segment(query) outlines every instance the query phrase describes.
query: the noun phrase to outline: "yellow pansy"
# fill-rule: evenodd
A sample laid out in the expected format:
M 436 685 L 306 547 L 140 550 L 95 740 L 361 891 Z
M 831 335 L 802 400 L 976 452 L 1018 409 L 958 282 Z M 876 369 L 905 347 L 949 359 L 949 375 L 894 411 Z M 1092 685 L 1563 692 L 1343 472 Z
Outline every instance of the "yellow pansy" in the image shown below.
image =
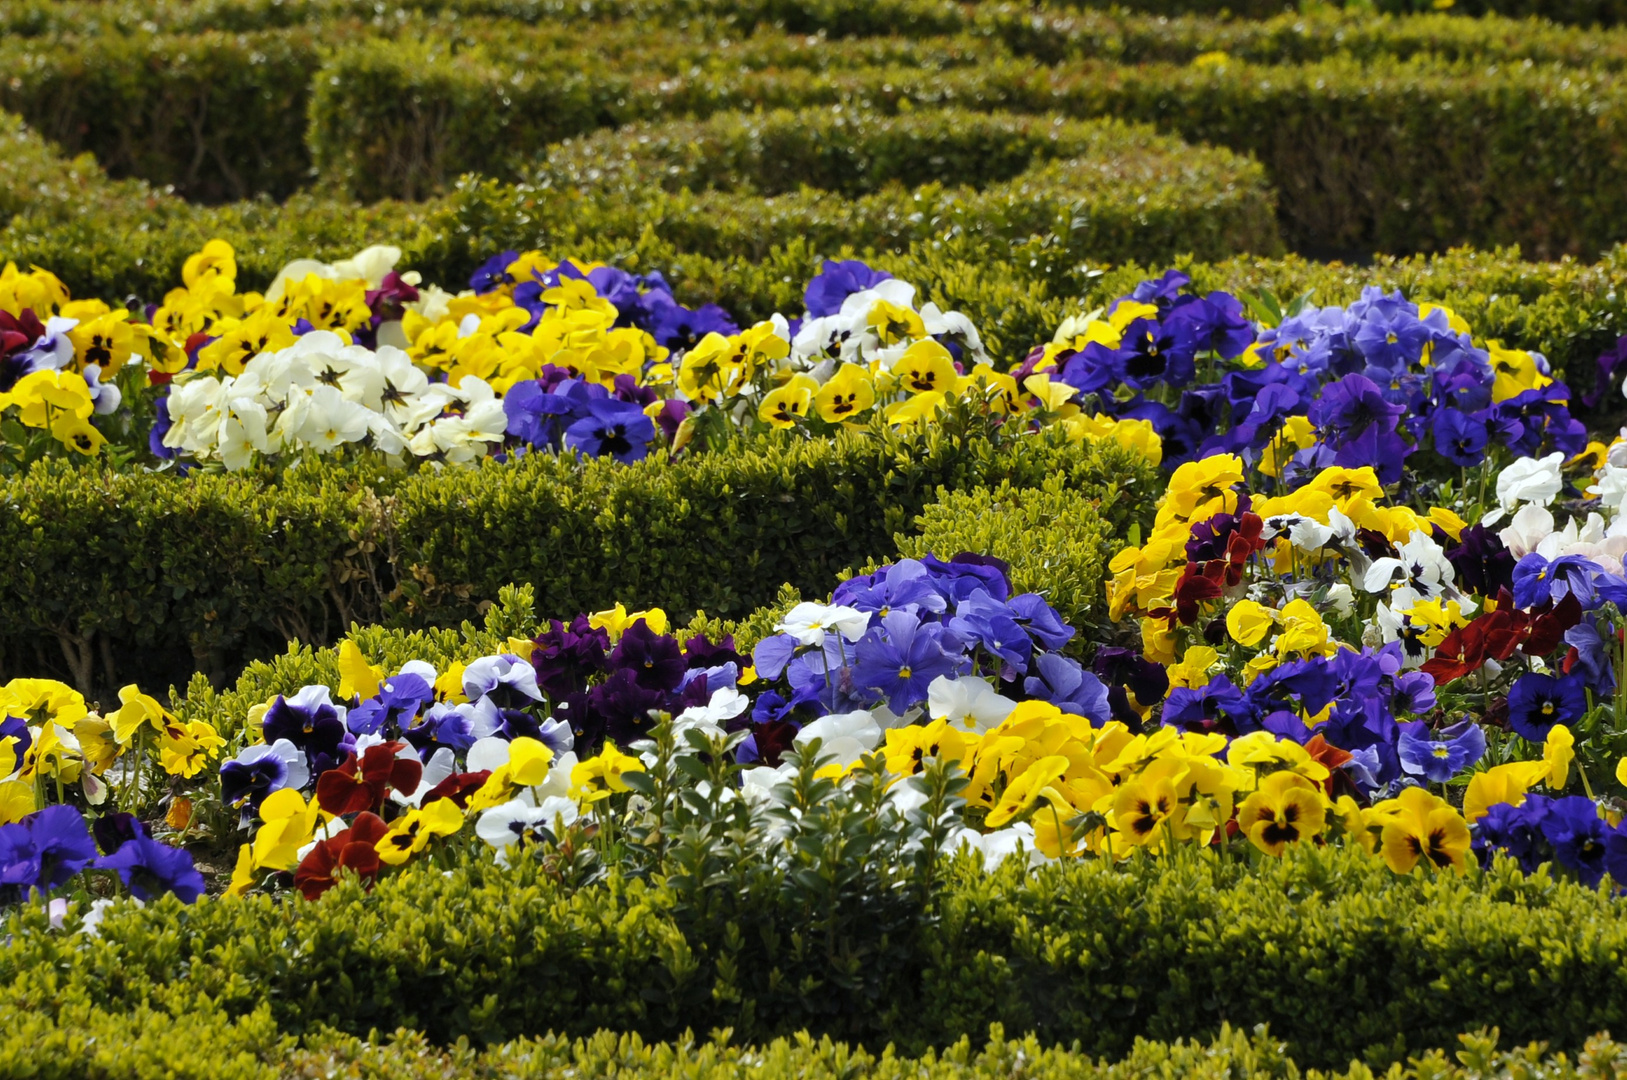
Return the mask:
M 338 690 L 340 698 L 347 699 L 358 697 L 365 699 L 377 696 L 384 673 L 382 668 L 368 663 L 357 644 L 348 638 L 339 644 L 337 660 L 340 677 Z
M 470 810 L 483 810 L 510 801 L 522 789 L 540 786 L 548 781 L 553 760 L 553 754 L 550 748 L 538 740 L 522 736 L 511 742 L 509 760 L 495 770 L 469 801 Z
M 907 429 L 919 427 L 931 422 L 940 410 L 945 400 L 945 393 L 937 391 L 931 391 L 916 394 L 904 401 L 887 406 L 883 412 L 888 423 L 893 426 Z
M 1157 524 L 1172 521 L 1194 523 L 1205 520 L 1216 514 L 1236 512 L 1238 498 L 1235 486 L 1243 481 L 1242 461 L 1237 455 L 1223 454 L 1181 464 L 1171 476 L 1165 496 L 1158 509 Z
M 202 250 L 188 257 L 183 264 L 182 279 L 186 287 L 190 289 L 206 278 L 214 278 L 224 282 L 235 282 L 237 271 L 234 248 L 224 240 L 216 238 L 206 243 Z
M 1502 804 L 1518 806 L 1523 803 L 1530 788 L 1550 774 L 1552 765 L 1544 761 L 1523 761 L 1501 764 L 1472 775 L 1464 794 L 1463 814 L 1467 821 L 1474 822 L 1483 816 L 1491 806 Z
M 570 778 L 572 795 L 581 802 L 590 803 L 607 799 L 611 794 L 630 790 L 623 779 L 625 773 L 645 771 L 643 763 L 636 757 L 620 752 L 612 743 L 606 742 L 599 754 L 574 766 Z
M 1274 856 L 1281 856 L 1288 845 L 1319 837 L 1326 828 L 1326 801 L 1320 790 L 1309 781 L 1295 773 L 1277 772 L 1266 777 L 1258 789 L 1245 799 L 1238 811 L 1238 827 L 1257 849 Z
M 1325 492 L 1342 512 L 1349 513 L 1348 507 L 1358 499 L 1376 500 L 1383 497 L 1383 489 L 1372 466 L 1349 468 L 1337 466 L 1330 466 L 1320 471 L 1307 486 L 1311 490 Z
M 1471 841 L 1468 825 L 1456 809 L 1437 796 L 1420 787 L 1403 789 L 1398 797 L 1378 805 L 1391 813 L 1381 829 L 1380 852 L 1390 869 L 1399 874 L 1410 873 L 1421 861 L 1437 869 L 1463 870 Z
M 1182 657 L 1180 663 L 1170 666 L 1167 672 L 1171 688 L 1184 688 L 1195 689 L 1205 687 L 1211 680 L 1211 672 L 1219 663 L 1219 653 L 1207 645 L 1195 645 L 1189 647 Z
M 626 629 L 642 619 L 650 630 L 657 635 L 666 633 L 668 626 L 668 616 L 662 608 L 656 608 L 630 612 L 619 602 L 611 609 L 591 614 L 588 619 L 590 627 L 605 630 L 613 643 L 618 641 Z
M 128 684 L 119 690 L 121 707 L 106 718 L 111 722 L 115 738 L 120 745 L 128 745 L 143 726 L 149 727 L 155 733 L 162 735 L 174 718 L 155 698 L 141 692 L 136 684 Z
M 1233 640 L 1246 647 L 1252 647 L 1260 643 L 1276 626 L 1276 613 L 1271 609 L 1253 600 L 1243 599 L 1234 604 L 1227 614 L 1226 627 Z
M 904 390 L 913 394 L 937 392 L 945 394 L 954 389 L 958 376 L 952 357 L 947 348 L 936 340 L 928 338 L 911 344 L 892 368 L 892 373 Z
M 892 346 L 907 340 L 926 337 L 926 330 L 921 316 L 912 309 L 879 298 L 874 302 L 866 316 L 866 324 L 883 346 Z
M 100 368 L 102 381 L 109 381 L 131 357 L 145 353 L 147 338 L 142 329 L 127 322 L 130 312 L 120 309 L 80 323 L 67 333 L 76 350 L 76 360 L 81 367 L 94 364 Z
M 50 369 L 33 372 L 18 380 L 6 400 L 19 408 L 18 418 L 25 426 L 49 430 L 55 422 L 64 417 L 85 420 L 91 416 L 94 407 L 86 380 L 74 371 Z
M 772 427 L 779 429 L 790 429 L 807 417 L 820 387 L 810 376 L 798 374 L 786 384 L 766 394 L 759 408 L 757 416 Z
M 741 369 L 735 350 L 729 339 L 713 331 L 686 352 L 679 370 L 678 386 L 692 403 L 701 405 L 720 399 L 739 377 Z
M 1549 770 L 1545 783 L 1556 792 L 1562 791 L 1568 782 L 1570 767 L 1575 757 L 1574 745 L 1575 739 L 1570 729 L 1563 724 L 1555 724 L 1550 730 L 1544 742 L 1543 760 Z
M 63 412 L 51 421 L 50 430 L 51 436 L 68 449 L 87 457 L 97 455 L 109 440 L 85 418 Z
M 1549 385 L 1553 381 L 1543 374 L 1534 355 L 1524 350 L 1505 349 L 1496 340 L 1486 342 L 1494 378 L 1492 396 L 1494 403 L 1500 403 L 1532 389 L 1539 389 Z
M 1038 400 L 1038 407 L 1045 412 L 1056 412 L 1062 410 L 1078 393 L 1077 389 L 1068 383 L 1053 380 L 1049 374 L 1041 373 L 1028 376 L 1023 383 L 1024 388 Z
M 412 809 L 392 823 L 389 830 L 375 845 L 380 861 L 390 865 L 401 865 L 413 854 L 423 850 L 433 838 L 452 835 L 460 830 L 464 822 L 463 813 L 451 799 L 439 799 L 424 807 Z
M 1280 657 L 1294 652 L 1304 656 L 1333 656 L 1337 651 L 1337 646 L 1330 641 L 1328 628 L 1316 609 L 1306 600 L 1296 598 L 1285 605 L 1275 616 L 1282 628 L 1276 643 L 1276 651 Z
M 821 418 L 829 423 L 843 423 L 872 408 L 876 398 L 873 380 L 869 372 L 857 364 L 842 364 L 835 373 L 819 390 L 815 396 L 815 405 Z
M 169 726 L 159 744 L 161 765 L 169 775 L 191 778 L 211 762 L 219 748 L 225 744 L 212 725 L 200 720 L 193 720 L 184 725 L 176 724 Z
M 248 361 L 263 353 L 278 351 L 292 346 L 296 339 L 289 324 L 270 309 L 262 309 L 229 327 L 214 341 L 199 350 L 197 369 L 204 372 L 218 370 L 233 375 L 240 375 Z
M 17 778 L 0 781 L 0 825 L 12 824 L 32 813 L 37 809 L 34 784 Z
M 312 841 L 315 831 L 323 816 L 314 797 L 308 803 L 297 790 L 285 788 L 270 794 L 262 803 L 259 812 L 263 822 L 252 843 L 253 866 L 281 870 L 293 870 L 298 863 L 300 849 Z

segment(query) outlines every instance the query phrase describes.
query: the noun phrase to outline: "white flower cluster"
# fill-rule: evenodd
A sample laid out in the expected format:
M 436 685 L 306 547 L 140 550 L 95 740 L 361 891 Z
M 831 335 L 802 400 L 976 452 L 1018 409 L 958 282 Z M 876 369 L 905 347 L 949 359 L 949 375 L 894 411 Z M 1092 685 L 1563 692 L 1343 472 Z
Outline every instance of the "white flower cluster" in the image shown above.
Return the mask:
M 882 371 L 891 370 L 895 362 L 917 341 L 931 338 L 948 339 L 962 347 L 968 366 L 989 361 L 977 330 L 967 315 L 954 311 L 944 312 L 932 301 L 915 309 L 915 285 L 896 279 L 887 279 L 847 296 L 837 314 L 806 318 L 792 339 L 790 356 L 793 367 L 813 371 L 816 378 L 828 378 L 838 363 L 877 364 Z
M 346 444 L 368 445 L 389 456 L 414 456 L 458 465 L 476 460 L 504 439 L 506 418 L 501 400 L 484 380 L 466 375 L 457 387 L 431 382 L 403 351 L 387 345 L 375 350 L 349 344 L 330 331 L 312 331 L 287 348 L 250 359 L 239 376 L 191 374 L 178 379 L 167 401 L 171 423 L 162 444 L 198 460 L 218 459 L 229 470 L 248 468 L 261 456 L 331 452 Z

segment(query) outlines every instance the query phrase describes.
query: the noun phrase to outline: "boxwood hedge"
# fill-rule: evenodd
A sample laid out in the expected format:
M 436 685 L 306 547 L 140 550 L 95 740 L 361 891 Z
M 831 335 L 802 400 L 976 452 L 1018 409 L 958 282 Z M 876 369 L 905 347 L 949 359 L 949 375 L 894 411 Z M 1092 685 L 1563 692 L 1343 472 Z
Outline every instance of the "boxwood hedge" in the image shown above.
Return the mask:
M 575 889 L 532 858 L 504 871 L 485 859 L 463 860 L 446 872 L 392 876 L 368 893 L 352 882 L 309 904 L 269 898 L 117 906 L 104 917 L 95 942 L 53 931 L 37 906 L 7 917 L 11 945 L 0 954 L 0 992 L 10 1017 L 70 1018 L 88 1008 L 114 1015 L 140 1010 L 238 1018 L 266 1038 L 274 1029 L 293 1036 L 413 1027 L 434 1043 L 500 1041 L 551 1031 L 573 1038 L 606 1028 L 655 1040 L 724 1027 L 749 1044 L 804 1030 L 916 1054 L 997 1025 L 1090 1054 L 1132 1053 L 1136 1037 L 1210 1039 L 1230 1025 L 1266 1024 L 1299 1063 L 1322 1069 L 1358 1060 L 1378 1068 L 1453 1042 L 1463 1029 L 1492 1025 L 1517 1043 L 1541 1038 L 1568 1052 L 1627 1019 L 1627 920 L 1613 897 L 1502 864 L 1486 874 L 1394 876 L 1381 861 L 1339 846 L 1246 865 L 1196 856 L 1027 870 L 1012 860 L 991 876 L 962 859 L 933 891 L 880 895 L 869 873 L 839 892 L 841 914 L 829 937 L 798 932 L 827 913 L 805 910 L 798 887 L 767 888 L 750 861 L 720 869 L 703 906 L 680 885 L 618 877 Z M 855 972 L 846 961 L 857 954 L 872 960 Z
M 1067 237 L 1057 259 L 1116 261 L 1190 253 L 1206 259 L 1242 251 L 1269 254 L 1279 249 L 1273 201 L 1257 166 L 1222 151 L 1198 149 L 1122 123 L 1050 121 L 1030 116 L 945 110 L 887 116 L 845 109 L 720 114 L 704 121 L 632 126 L 552 148 L 534 180 L 539 188 L 572 190 L 601 204 L 626 202 L 627 231 L 636 223 L 684 252 L 754 258 L 798 237 L 824 251 L 849 246 L 899 250 L 947 231 L 1007 245 L 1050 231 Z M 664 197 L 694 191 L 693 200 Z
M 1612 190 L 1622 106 L 1610 83 L 1586 71 L 1618 68 L 1627 52 L 1623 34 L 1440 16 L 1401 20 L 1324 12 L 1258 22 L 1027 11 L 995 3 L 966 8 L 927 0 L 898 0 L 884 10 L 850 3 L 654 4 L 642 2 L 576 7 L 495 3 L 393 9 L 389 18 L 350 5 L 222 5 L 236 33 L 204 32 L 172 8 L 132 6 L 0 46 L 0 59 L 11 73 L 0 98 L 71 150 L 92 149 L 119 175 L 136 175 L 210 201 L 264 191 L 281 198 L 315 169 L 335 187 L 360 197 L 417 197 L 446 188 L 465 170 L 510 177 L 546 142 L 606 125 L 764 104 L 797 107 L 845 101 L 889 109 L 901 101 L 1144 119 L 1195 141 L 1218 143 L 1257 155 L 1281 190 L 1290 239 L 1312 251 L 1435 250 L 1455 243 L 1521 243 L 1534 254 L 1593 253 L 1623 237 L 1621 208 L 1597 192 Z M 789 46 L 784 33 L 751 34 L 759 22 L 797 33 L 924 36 L 923 41 L 867 49 Z M 558 24 L 564 16 L 672 22 L 674 32 L 652 40 L 619 21 L 578 37 Z M 35 26 L 24 4 L 0 21 Z M 153 35 L 153 26 L 189 32 Z M 1058 67 L 1037 71 L 1030 57 Z
M 672 1042 L 650 1043 L 636 1035 L 602 1032 L 577 1040 L 551 1034 L 478 1047 L 461 1043 L 442 1048 L 405 1029 L 363 1037 L 328 1032 L 298 1040 L 280 1034 L 265 1009 L 235 1020 L 215 1008 L 177 1015 L 145 1008 L 110 1014 L 76 1003 L 63 1006 L 54 1017 L 40 1012 L 21 1013 L 0 1037 L 0 1071 L 47 1080 L 158 1080 L 326 1080 L 336 1076 L 389 1077 L 401 1080 L 573 1080 L 585 1076 L 641 1080 L 682 1076 L 691 1080 L 732 1080 L 746 1074 L 766 1080 L 998 1080 L 1017 1075 L 1034 1080 L 1137 1080 L 1149 1076 L 1204 1080 L 1272 1080 L 1300 1075 L 1299 1066 L 1265 1028 L 1245 1033 L 1226 1024 L 1212 1040 L 1137 1040 L 1124 1057 L 1109 1061 L 1034 1037 L 1010 1038 L 1000 1026 L 990 1028 L 986 1042 L 968 1037 L 917 1057 L 801 1035 L 753 1046 L 732 1044 L 724 1031 L 705 1039 L 686 1034 Z M 1460 1036 L 1459 1059 L 1436 1049 L 1395 1072 L 1395 1080 L 1485 1080 L 1489 1077 L 1537 1074 L 1557 1080 L 1609 1080 L 1627 1065 L 1627 1049 L 1603 1035 L 1590 1039 L 1577 1057 L 1547 1053 L 1541 1043 L 1499 1052 L 1496 1030 Z M 1324 1074 L 1328 1080 L 1365 1080 L 1371 1070 L 1356 1064 Z
M 104 694 L 129 680 L 185 682 L 197 670 L 220 682 L 249 658 L 274 654 L 288 641 L 331 642 L 352 622 L 386 621 L 404 627 L 457 624 L 513 582 L 532 583 L 539 612 L 559 616 L 608 608 L 618 601 L 736 618 L 771 600 L 786 582 L 811 595 L 828 593 L 839 571 L 893 552 L 893 540 L 939 491 L 1060 478 L 1078 498 L 1110 509 L 1103 520 L 1124 530 L 1147 515 L 1157 487 L 1151 466 L 1115 448 L 1072 446 L 1050 435 L 998 444 L 939 431 L 906 439 L 879 431 L 814 442 L 772 438 L 731 451 L 630 465 L 538 455 L 463 471 L 395 475 L 363 465 L 299 469 L 275 477 L 202 475 L 187 479 L 44 464 L 7 483 L 0 506 L 0 601 L 9 613 L 0 641 L 4 670 L 63 673 L 86 691 Z

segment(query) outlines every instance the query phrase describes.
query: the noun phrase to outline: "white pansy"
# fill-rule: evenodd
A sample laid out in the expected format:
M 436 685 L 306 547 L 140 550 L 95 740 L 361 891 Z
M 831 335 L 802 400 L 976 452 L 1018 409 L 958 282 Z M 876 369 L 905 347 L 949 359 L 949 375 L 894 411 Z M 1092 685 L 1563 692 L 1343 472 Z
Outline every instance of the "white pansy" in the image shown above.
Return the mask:
M 1594 487 L 1602 505 L 1613 514 L 1618 516 L 1622 514 L 1624 505 L 1627 505 L 1627 468 L 1610 463 L 1597 473 Z
M 733 687 L 723 687 L 713 692 L 708 704 L 688 707 L 673 720 L 673 731 L 676 736 L 688 730 L 697 730 L 709 737 L 720 737 L 725 733 L 724 724 L 742 714 L 750 706 L 750 700 Z
M 1457 597 L 1454 587 L 1455 571 L 1440 545 L 1422 531 L 1413 530 L 1408 541 L 1399 547 L 1399 557 L 1385 557 L 1374 560 L 1366 570 L 1363 579 L 1363 588 L 1370 593 L 1386 592 L 1394 585 L 1410 588 L 1420 598 Z
M 1541 543 L 1553 533 L 1555 524 L 1553 516 L 1545 506 L 1527 504 L 1517 512 L 1508 526 L 1498 531 L 1499 538 L 1516 560 L 1536 550 Z
M 518 798 L 485 811 L 476 823 L 476 834 L 494 848 L 505 849 L 518 842 L 524 844 L 535 843 L 540 837 L 537 830 L 546 829 L 552 831 L 570 826 L 578 819 L 579 810 L 575 802 L 566 797 L 550 796 L 533 805 Z
M 407 794 L 392 790 L 390 797 L 396 804 L 404 806 L 419 807 L 427 794 L 454 774 L 456 770 L 453 751 L 448 747 L 441 747 L 436 749 L 429 762 L 424 764 L 419 785 L 412 793 Z M 403 745 L 397 756 L 404 759 L 418 760 L 417 753 L 410 745 Z
M 836 630 L 849 642 L 855 642 L 864 636 L 870 622 L 870 614 L 846 605 L 827 605 L 810 602 L 796 604 L 775 629 L 793 636 L 802 646 L 823 646 L 827 631 Z
M 1534 503 L 1546 506 L 1557 496 L 1562 487 L 1561 469 L 1566 455 L 1558 451 L 1543 458 L 1520 458 L 1499 472 L 1496 485 L 1497 501 L 1508 511 L 1521 503 Z
M 974 677 L 954 678 L 939 675 L 928 687 L 928 715 L 934 720 L 944 719 L 959 730 L 981 734 L 987 732 L 1005 719 L 1016 706 L 1015 702 L 999 694 L 983 679 Z
M 798 732 L 794 740 L 799 750 L 815 739 L 821 740 L 820 760 L 832 759 L 843 769 L 857 762 L 865 753 L 875 749 L 882 739 L 882 727 L 869 711 L 859 710 L 854 712 L 827 715 L 809 723 Z

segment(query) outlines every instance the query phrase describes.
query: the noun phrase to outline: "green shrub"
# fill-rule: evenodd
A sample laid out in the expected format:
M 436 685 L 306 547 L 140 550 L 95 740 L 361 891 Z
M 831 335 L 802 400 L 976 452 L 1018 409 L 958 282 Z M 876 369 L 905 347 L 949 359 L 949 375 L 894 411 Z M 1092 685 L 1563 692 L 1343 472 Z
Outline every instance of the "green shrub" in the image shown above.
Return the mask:
M 1364 60 L 1423 58 L 1503 63 L 1524 62 L 1619 70 L 1627 60 L 1627 36 L 1620 29 L 1600 30 L 1489 15 L 1474 20 L 1443 12 L 1398 17 L 1324 6 L 1249 19 L 1218 17 L 1211 6 L 1173 17 L 1153 17 L 1125 7 L 1041 12 L 1016 4 L 983 2 L 977 9 L 975 27 L 1015 53 L 1055 63 L 1068 59 L 1103 59 L 1119 63 L 1188 62 L 1204 53 L 1223 52 L 1235 59 L 1262 64 L 1306 63 L 1341 56 Z
M 326 181 L 356 198 L 369 201 L 388 196 L 415 199 L 443 190 L 461 172 L 474 168 L 499 176 L 513 175 L 516 162 L 534 148 L 607 123 L 606 101 L 626 93 L 626 77 L 617 72 L 591 76 L 586 59 L 555 55 L 537 66 L 511 70 L 493 64 L 477 51 L 448 56 L 435 45 L 375 41 L 342 52 L 323 68 L 310 103 L 310 140 L 316 167 Z
M 1614 25 L 1627 20 L 1627 5 L 1620 0 L 1454 0 L 1449 9 L 1457 16 L 1480 16 L 1490 14 L 1519 18 L 1536 17 L 1561 23 Z M 1320 0 L 1229 0 L 1221 6 L 1209 0 L 1069 0 L 1077 7 L 1123 7 L 1139 12 L 1168 16 L 1223 13 L 1246 19 L 1266 18 L 1301 9 L 1313 12 L 1322 5 Z M 1336 5 L 1372 9 L 1391 14 L 1406 14 L 1436 10 L 1435 0 L 1332 0 Z
M 1191 140 L 1251 153 L 1261 161 L 1281 195 L 1282 218 L 1292 241 L 1311 250 L 1352 252 L 1436 250 L 1459 244 L 1520 243 L 1537 255 L 1593 254 L 1627 236 L 1626 215 L 1613 197 L 1627 106 L 1606 77 L 1573 70 L 1504 65 L 1493 69 L 1416 59 L 1259 66 L 1237 61 L 1181 67 L 1155 64 L 1127 68 L 1092 60 L 1045 69 L 1014 59 L 943 72 L 899 66 L 842 71 L 778 70 L 636 75 L 614 110 L 614 119 L 666 119 L 750 107 L 806 107 L 833 104 L 889 111 L 926 105 L 1141 120 Z M 506 136 L 458 143 L 464 158 L 436 164 L 413 151 L 374 147 L 372 161 L 409 160 L 420 174 L 443 177 L 509 163 L 524 144 Z M 501 65 L 484 70 L 464 94 L 488 101 L 507 83 Z M 412 73 L 412 85 L 454 73 L 451 61 Z
M 800 1035 L 755 1046 L 732 1045 L 721 1031 L 708 1040 L 686 1035 L 671 1043 L 648 1043 L 637 1035 L 605 1031 L 580 1039 L 548 1035 L 480 1047 L 462 1044 L 439 1048 L 407 1028 L 363 1038 L 328 1031 L 299 1041 L 279 1037 L 263 1011 L 236 1022 L 215 1011 L 193 1016 L 143 1010 L 109 1015 L 80 1006 L 64 1008 L 58 1020 L 27 1012 L 0 1039 L 0 1067 L 10 1075 L 97 1080 L 132 1077 L 323 1080 L 336 1076 L 391 1077 L 401 1080 L 573 1080 L 577 1077 L 663 1078 L 678 1075 L 697 1080 L 731 1080 L 747 1073 L 762 1080 L 1002 1080 L 1015 1074 L 1040 1080 L 1136 1080 L 1151 1075 L 1197 1080 L 1270 1080 L 1299 1074 L 1296 1064 L 1266 1029 L 1245 1033 L 1226 1024 L 1212 1040 L 1162 1042 L 1138 1038 L 1125 1057 L 1110 1062 L 1030 1036 L 1012 1040 L 997 1026 L 982 1045 L 968 1037 L 918 1058 Z M 1627 1050 L 1604 1035 L 1589 1040 L 1577 1058 L 1545 1054 L 1541 1043 L 1499 1053 L 1497 1031 L 1460 1036 L 1459 1062 L 1436 1050 L 1396 1071 L 1395 1080 L 1485 1080 L 1490 1077 L 1539 1074 L 1554 1080 L 1609 1080 L 1627 1064 Z M 1365 1066 L 1327 1074 L 1330 1080 L 1365 1080 Z
M 1048 435 L 1000 444 L 938 431 L 919 437 L 861 434 L 811 442 L 777 438 L 672 463 L 658 457 L 634 466 L 540 455 L 463 471 L 394 475 L 362 465 L 297 469 L 276 477 L 205 474 L 186 479 L 49 465 L 9 481 L 0 510 L 0 543 L 9 553 L 0 573 L 0 600 L 10 617 L 1 641 L 6 669 L 64 673 L 77 685 L 108 700 L 123 681 L 185 683 L 196 670 L 219 682 L 250 658 L 275 654 L 289 640 L 324 644 L 352 624 L 384 620 L 405 628 L 456 625 L 512 582 L 530 583 L 539 613 L 563 617 L 624 603 L 737 618 L 772 600 L 786 582 L 813 596 L 827 593 L 840 571 L 891 551 L 891 540 L 943 488 L 1039 483 L 1051 474 L 1086 492 L 1134 477 L 1150 493 L 1153 470 L 1117 448 L 1083 449 Z
M 837 938 L 802 933 L 821 913 L 802 910 L 804 884 L 775 891 L 744 888 L 748 868 L 721 866 L 702 918 L 690 887 L 618 877 L 579 888 L 563 884 L 532 858 L 504 871 L 486 859 L 460 860 L 450 871 L 391 876 L 369 893 L 347 883 L 312 904 L 263 897 L 111 909 L 94 943 L 49 930 L 38 907 L 7 919 L 11 945 L 0 954 L 0 987 L 10 1015 L 56 1016 L 85 1006 L 116 1015 L 143 1007 L 258 1019 L 267 1006 L 280 1032 L 310 1036 L 330 1026 L 355 1034 L 410 1026 L 442 1045 L 464 1036 L 488 1043 L 551 1031 L 573 1038 L 604 1028 L 658 1040 L 725 1026 L 747 1044 L 803 1029 L 917 1054 L 996 1024 L 1092 1055 L 1134 1054 L 1135 1039 L 1213 1038 L 1226 1025 L 1266 1024 L 1304 1066 L 1331 1069 L 1362 1058 L 1376 1067 L 1452 1043 L 1461 1029 L 1495 1025 L 1516 1044 L 1540 1038 L 1567 1052 L 1627 1019 L 1626 918 L 1612 896 L 1537 875 L 1527 878 L 1506 861 L 1487 874 L 1394 877 L 1381 861 L 1342 847 L 1245 865 L 1204 858 L 1077 863 L 1028 872 L 1012 861 L 991 876 L 962 859 L 910 923 L 863 916 L 878 901 L 867 876 L 840 894 L 846 915 Z M 852 954 L 873 955 L 874 966 L 853 984 L 833 981 Z
M 362 28 L 331 23 L 308 28 L 238 35 L 104 37 L 67 43 L 8 39 L 0 48 L 0 66 L 9 76 L 0 82 L 0 107 L 19 113 L 43 136 L 72 154 L 91 151 L 111 176 L 140 178 L 196 201 L 221 202 L 266 193 L 282 199 L 309 180 L 310 162 L 305 146 L 305 104 L 309 84 L 320 62 L 318 46 L 334 43 Z
M 612 233 L 649 232 L 687 253 L 755 258 L 798 237 L 825 251 L 846 245 L 898 250 L 945 233 L 987 240 L 999 248 L 1051 231 L 1067 236 L 1058 259 L 1115 261 L 1188 252 L 1203 258 L 1241 250 L 1269 254 L 1278 248 L 1272 199 L 1256 166 L 1221 151 L 1194 148 L 1121 123 L 1048 121 L 1032 117 L 944 110 L 889 117 L 838 109 L 719 115 L 705 121 L 633 126 L 551 148 L 536 182 L 540 188 L 575 190 L 601 204 L 601 219 L 622 216 Z
M 640 468 L 547 459 L 529 467 L 476 469 L 457 477 L 416 478 L 395 491 L 394 530 L 404 564 L 434 572 L 438 584 L 420 588 L 404 583 L 414 617 L 438 625 L 469 611 L 470 601 L 449 595 L 443 582 L 458 582 L 475 598 L 495 596 L 502 584 L 524 581 L 536 586 L 538 611 L 552 616 L 604 608 L 616 601 L 738 617 L 771 600 L 784 582 L 811 596 L 828 593 L 839 571 L 890 551 L 892 535 L 905 529 L 941 487 L 957 489 L 1011 482 L 1030 487 L 1051 475 L 1082 491 L 1125 486 L 1133 476 L 1138 490 L 1152 492 L 1154 470 L 1144 459 L 1113 447 L 1071 447 L 1052 434 L 997 444 L 936 429 L 915 438 L 844 434 L 831 441 L 776 440 L 670 464 L 655 460 Z

